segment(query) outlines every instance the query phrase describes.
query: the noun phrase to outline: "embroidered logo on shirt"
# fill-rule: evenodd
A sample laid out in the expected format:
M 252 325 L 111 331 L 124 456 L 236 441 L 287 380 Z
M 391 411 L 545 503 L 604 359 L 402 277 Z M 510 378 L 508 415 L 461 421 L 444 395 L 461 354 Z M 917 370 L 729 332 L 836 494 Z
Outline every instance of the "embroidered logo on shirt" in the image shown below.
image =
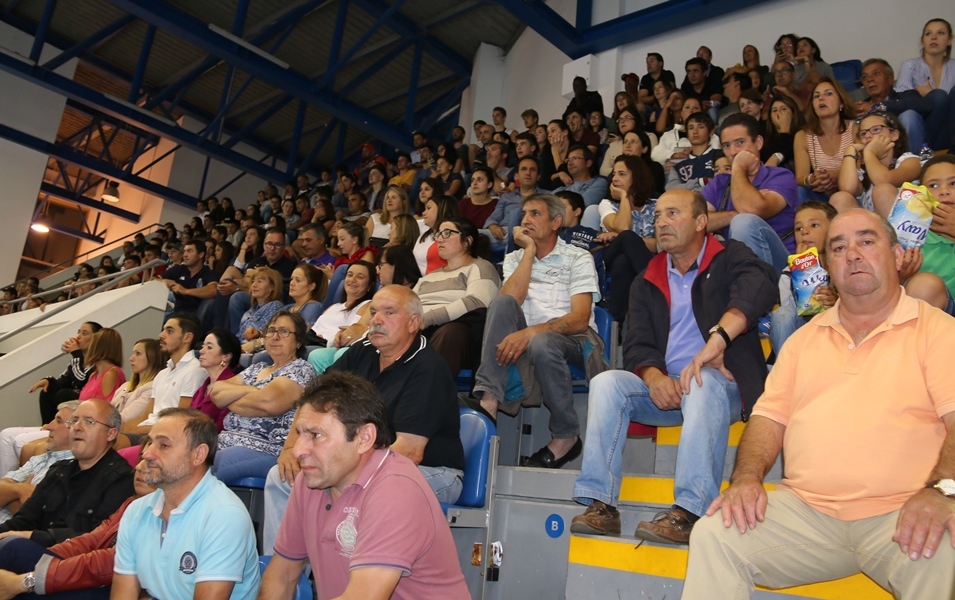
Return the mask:
M 358 513 L 358 509 L 353 507 L 349 507 L 344 510 L 349 514 L 345 520 L 340 523 L 336 529 L 336 536 L 344 555 L 350 557 L 355 547 L 358 532 L 355 523 Z
M 184 574 L 191 575 L 196 571 L 197 563 L 196 556 L 191 552 L 187 551 L 181 556 L 179 568 Z

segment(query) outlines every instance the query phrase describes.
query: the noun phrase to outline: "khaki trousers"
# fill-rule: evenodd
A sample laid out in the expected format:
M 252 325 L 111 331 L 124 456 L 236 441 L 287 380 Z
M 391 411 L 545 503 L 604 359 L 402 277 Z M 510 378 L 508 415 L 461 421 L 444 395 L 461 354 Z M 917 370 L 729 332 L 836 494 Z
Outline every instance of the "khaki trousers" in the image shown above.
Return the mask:
M 720 513 L 697 521 L 691 536 L 688 568 L 682 600 L 749 599 L 756 584 L 776 589 L 842 578 L 862 572 L 895 596 L 902 599 L 947 600 L 955 598 L 955 552 L 947 531 L 932 559 L 910 560 L 892 540 L 899 512 L 853 521 L 838 520 L 815 510 L 789 491 L 770 491 L 766 520 L 742 535 L 735 526 L 724 528 Z

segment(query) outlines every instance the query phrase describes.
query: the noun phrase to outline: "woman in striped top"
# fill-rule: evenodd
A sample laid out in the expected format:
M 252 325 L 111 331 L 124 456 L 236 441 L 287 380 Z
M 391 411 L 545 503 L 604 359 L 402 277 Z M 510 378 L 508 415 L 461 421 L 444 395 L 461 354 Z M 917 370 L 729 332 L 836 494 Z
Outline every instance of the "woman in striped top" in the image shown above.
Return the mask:
M 455 375 L 463 368 L 470 367 L 479 356 L 487 307 L 499 293 L 500 277 L 492 264 L 480 256 L 489 253 L 489 240 L 467 219 L 458 217 L 444 220 L 439 224 L 436 238 L 439 254 L 448 264 L 423 276 L 414 287 L 424 307 L 425 335 L 438 353 L 444 357 Z
M 798 185 L 799 203 L 812 199 L 825 201 L 838 190 L 838 177 L 845 150 L 854 143 L 853 120 L 856 116 L 854 104 L 840 84 L 830 78 L 822 78 L 813 89 L 810 106 L 806 109 L 806 127 L 795 134 L 794 142 L 795 175 Z

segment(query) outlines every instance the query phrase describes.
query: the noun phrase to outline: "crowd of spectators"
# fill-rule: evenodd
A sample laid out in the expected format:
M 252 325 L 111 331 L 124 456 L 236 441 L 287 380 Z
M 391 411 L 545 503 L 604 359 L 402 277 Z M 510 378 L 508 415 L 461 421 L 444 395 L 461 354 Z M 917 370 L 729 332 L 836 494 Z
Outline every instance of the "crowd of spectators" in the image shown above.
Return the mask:
M 619 534 L 620 433 L 629 419 L 655 425 L 683 424 L 673 508 L 638 526 L 636 536 L 663 543 L 687 543 L 696 522 L 719 500 L 728 426 L 758 408 L 767 373 L 755 326 L 768 320 L 774 355 L 789 356 L 786 343 L 809 319 L 795 313 L 788 256 L 816 247 L 823 265 L 831 265 L 829 227 L 838 214 L 854 220 L 860 208 L 879 223 L 890 213 L 901 183 L 923 181 L 939 201 L 925 247 L 898 254 L 897 281 L 909 295 L 954 315 L 955 159 L 931 154 L 953 147 L 955 69 L 950 23 L 934 18 L 923 28 L 921 56 L 894 68 L 879 57 L 863 61 L 861 87 L 850 94 L 836 78 L 815 39 L 780 35 L 768 65 L 753 45 L 744 46 L 739 64 L 720 69 L 706 45 L 686 61 L 680 86 L 659 53 L 647 54 L 645 75 L 625 74 L 608 118 L 602 97 L 578 77 L 565 113 L 544 121 L 533 107 L 522 112 L 523 130 L 509 129 L 501 106 L 469 130 L 456 126 L 450 141 L 431 140 L 427 132 L 413 133 L 414 152 L 384 158 L 374 143 L 362 144 L 359 164 L 322 170 L 318 182 L 303 174 L 283 186 L 269 185 L 246 205 L 227 198 L 203 198 L 189 223 L 164 227 L 124 243 L 121 256 L 78 266 L 71 291 L 55 299 L 41 297 L 35 277 L 4 290 L 3 315 L 88 292 L 100 283 L 84 283 L 161 259 L 167 263 L 123 280 L 123 286 L 161 280 L 169 290 L 168 312 L 159 338 L 135 342 L 125 379 L 122 340 L 115 330 L 87 322 L 62 348 L 72 359 L 64 374 L 37 382 L 43 428 L 9 428 L 0 435 L 0 495 L 11 518 L 34 519 L 33 541 L 62 542 L 61 526 L 88 531 L 100 523 L 88 519 L 59 525 L 31 503 L 29 494 L 56 460 L 114 459 L 104 448 L 69 454 L 63 427 L 107 426 L 106 444 L 135 465 L 142 450 L 147 469 L 155 460 L 156 424 L 208 419 L 219 434 L 194 466 L 197 487 L 208 471 L 227 483 L 244 476 L 266 477 L 267 546 L 287 550 L 276 569 L 292 569 L 306 554 L 280 516 L 305 499 L 296 482 L 309 456 L 300 446 L 316 444 L 318 416 L 335 402 L 307 398 L 324 373 L 347 372 L 368 381 L 383 400 L 390 435 L 368 441 L 364 453 L 390 450 L 409 459 L 437 499 L 453 504 L 460 490 L 463 463 L 457 409 L 459 401 L 490 417 L 542 404 L 549 410 L 551 441 L 521 462 L 523 466 L 554 469 L 585 456 L 573 498 L 589 506 L 571 525 L 572 532 Z M 593 317 L 598 303 L 626 326 L 623 372 L 607 365 Z M 586 445 L 574 409 L 569 364 L 596 378 L 591 389 Z M 822 307 L 841 307 L 840 293 L 852 293 L 841 274 L 815 293 Z M 474 372 L 471 391 L 458 399 L 454 377 L 467 368 Z M 135 560 L 116 560 L 124 591 L 137 571 Z M 332 377 L 329 385 L 364 393 L 357 383 Z M 120 506 L 113 501 L 99 507 L 99 522 Z M 121 525 L 118 552 L 131 551 Z M 955 474 L 938 467 L 937 479 L 951 481 Z M 308 486 L 321 479 L 311 466 Z

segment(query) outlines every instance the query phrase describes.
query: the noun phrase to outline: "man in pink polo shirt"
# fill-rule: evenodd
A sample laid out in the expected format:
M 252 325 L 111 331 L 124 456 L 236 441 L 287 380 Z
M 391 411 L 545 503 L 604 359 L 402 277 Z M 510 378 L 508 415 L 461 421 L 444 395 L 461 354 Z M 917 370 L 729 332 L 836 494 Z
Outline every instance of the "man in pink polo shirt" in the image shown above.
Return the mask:
M 740 444 L 731 484 L 693 529 L 683 598 L 749 598 L 755 584 L 773 588 L 783 588 L 863 573 L 899 598 L 934 600 L 955 598 L 955 372 L 950 365 L 955 352 L 955 319 L 905 294 L 898 280 L 904 254 L 892 226 L 876 214 L 861 208 L 841 212 L 831 223 L 826 242 L 830 278 L 841 296 L 832 308 L 819 315 L 787 340 L 756 404 Z M 775 491 L 765 492 L 762 479 L 782 449 L 785 453 L 784 478 Z
M 274 547 L 275 553 L 265 573 L 258 598 L 262 600 L 291 599 L 307 558 L 314 571 L 318 598 L 354 597 L 405 600 L 454 600 L 471 598 L 458 561 L 454 541 L 435 495 L 411 460 L 388 450 L 395 437 L 387 423 L 385 405 L 373 384 L 345 372 L 329 372 L 319 378 L 316 387 L 303 398 L 296 426 L 299 437 L 293 451 L 301 466 Z

